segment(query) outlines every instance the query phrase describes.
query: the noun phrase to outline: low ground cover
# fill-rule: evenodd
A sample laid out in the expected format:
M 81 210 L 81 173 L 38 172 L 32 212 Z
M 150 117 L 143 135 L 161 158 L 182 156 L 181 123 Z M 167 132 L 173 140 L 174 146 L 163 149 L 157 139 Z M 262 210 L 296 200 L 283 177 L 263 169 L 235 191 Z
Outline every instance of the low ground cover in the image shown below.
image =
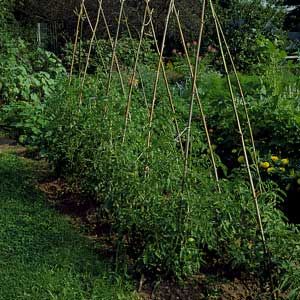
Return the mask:
M 107 262 L 97 255 L 92 243 L 85 238 L 73 228 L 66 218 L 60 215 L 48 206 L 43 194 L 36 189 L 36 177 L 42 173 L 37 172 L 41 164 L 19 158 L 9 154 L 0 154 L 0 230 L 1 234 L 0 257 L 0 299 L 6 300 L 23 299 L 102 299 L 134 299 L 134 295 L 130 293 L 126 286 L 113 280 L 113 274 L 109 269 Z

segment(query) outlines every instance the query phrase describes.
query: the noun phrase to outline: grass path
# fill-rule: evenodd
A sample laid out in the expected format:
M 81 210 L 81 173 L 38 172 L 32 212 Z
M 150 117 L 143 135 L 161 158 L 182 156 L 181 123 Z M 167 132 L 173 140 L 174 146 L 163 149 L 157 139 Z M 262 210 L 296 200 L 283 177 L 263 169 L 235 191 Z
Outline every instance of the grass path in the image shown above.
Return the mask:
M 112 275 L 106 262 L 97 255 L 91 243 L 77 232 L 66 219 L 48 206 L 43 195 L 33 187 L 38 173 L 36 162 L 29 162 L 9 154 L 0 154 L 0 300 L 7 300 L 26 299 L 35 300 L 51 299 L 64 300 L 99 299 L 104 300 L 131 299 L 135 298 L 124 284 L 111 281 Z

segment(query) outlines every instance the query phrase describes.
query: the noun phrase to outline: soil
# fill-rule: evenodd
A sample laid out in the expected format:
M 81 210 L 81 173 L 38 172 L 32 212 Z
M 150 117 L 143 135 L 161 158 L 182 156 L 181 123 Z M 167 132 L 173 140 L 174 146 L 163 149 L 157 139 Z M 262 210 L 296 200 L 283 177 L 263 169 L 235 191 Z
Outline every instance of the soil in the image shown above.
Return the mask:
M 1 137 L 0 135 L 0 153 L 9 153 L 11 152 L 16 153 L 21 155 L 25 153 L 26 152 L 26 148 L 20 145 L 14 140 L 6 137 Z
M 258 287 L 257 282 L 251 280 L 243 281 L 237 278 L 232 281 L 222 282 L 224 279 L 219 278 L 220 282 L 218 282 L 216 278 L 213 279 L 204 274 L 201 274 L 197 276 L 181 285 L 175 282 L 166 281 L 160 284 L 156 290 L 150 289 L 148 291 L 145 289 L 142 294 L 145 300 L 173 300 L 177 299 L 184 300 L 189 299 L 193 300 L 208 299 L 233 300 L 269 299 L 269 295 L 262 293 Z

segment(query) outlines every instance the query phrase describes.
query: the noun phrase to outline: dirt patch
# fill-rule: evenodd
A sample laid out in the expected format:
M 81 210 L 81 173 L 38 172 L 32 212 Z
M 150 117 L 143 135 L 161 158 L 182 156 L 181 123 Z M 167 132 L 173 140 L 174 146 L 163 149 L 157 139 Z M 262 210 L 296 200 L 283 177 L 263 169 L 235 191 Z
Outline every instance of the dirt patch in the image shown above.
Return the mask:
M 8 137 L 0 137 L 0 146 L 3 145 L 16 146 L 17 144 L 17 142 L 15 140 L 7 138 Z
M 143 300 L 198 300 L 207 299 L 211 300 L 215 299 L 222 300 L 265 300 L 270 299 L 270 293 L 263 290 L 256 278 L 248 276 L 248 279 L 236 278 L 229 280 L 225 278 L 221 278 L 205 274 L 198 274 L 200 275 L 194 276 L 184 283 L 179 284 L 174 281 L 166 281 L 162 282 L 155 287 L 151 284 L 146 284 L 141 293 L 140 294 Z
M 71 188 L 62 178 L 54 179 L 49 179 L 39 183 L 39 189 L 46 194 L 49 202 L 58 210 L 63 213 L 71 216 L 78 217 L 85 223 L 92 223 L 96 222 L 90 214 L 95 214 L 96 207 L 95 202 L 92 198 L 85 196 L 74 188 Z
M 90 236 L 94 238 L 99 238 L 108 234 L 108 229 L 105 229 L 105 222 L 102 220 L 100 220 L 97 211 L 97 204 L 95 200 L 91 197 L 85 195 L 75 188 L 69 186 L 62 178 L 54 179 L 49 178 L 45 181 L 43 181 L 38 184 L 38 188 L 44 193 L 45 193 L 49 202 L 55 209 L 59 211 L 63 214 L 71 217 L 73 223 L 79 226 L 86 228 Z
M 68 217 L 73 226 L 84 232 L 85 237 L 97 244 L 97 251 L 103 256 L 112 261 L 114 260 L 117 241 L 116 237 L 112 232 L 112 224 L 106 219 L 99 219 L 99 215 L 97 209 L 97 202 L 91 197 L 85 196 L 74 188 L 72 188 L 61 178 L 55 179 L 49 178 L 46 180 L 38 183 L 38 188 L 46 195 L 50 205 L 60 212 Z
M 19 155 L 22 155 L 26 153 L 26 148 L 18 144 L 17 141 L 14 140 L 6 137 L 0 137 L 0 153 L 15 153 Z

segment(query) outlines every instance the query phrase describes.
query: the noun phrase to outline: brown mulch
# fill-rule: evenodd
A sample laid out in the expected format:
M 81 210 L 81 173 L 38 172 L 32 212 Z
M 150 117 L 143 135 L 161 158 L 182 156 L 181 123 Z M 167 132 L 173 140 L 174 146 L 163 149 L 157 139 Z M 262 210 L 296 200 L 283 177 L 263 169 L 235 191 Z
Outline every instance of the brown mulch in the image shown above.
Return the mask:
M 269 296 L 263 294 L 257 283 L 254 279 L 247 282 L 242 281 L 236 277 L 233 281 L 228 281 L 223 283 L 219 283 L 216 278 L 212 279 L 203 274 L 200 275 L 196 276 L 192 280 L 181 285 L 175 282 L 166 281 L 154 290 L 148 289 L 150 290 L 145 289 L 142 293 L 144 300 L 187 300 L 185 299 L 194 300 L 210 299 L 227 300 L 246 300 L 265 299 L 269 299 Z M 223 281 L 225 279 L 219 279 Z

